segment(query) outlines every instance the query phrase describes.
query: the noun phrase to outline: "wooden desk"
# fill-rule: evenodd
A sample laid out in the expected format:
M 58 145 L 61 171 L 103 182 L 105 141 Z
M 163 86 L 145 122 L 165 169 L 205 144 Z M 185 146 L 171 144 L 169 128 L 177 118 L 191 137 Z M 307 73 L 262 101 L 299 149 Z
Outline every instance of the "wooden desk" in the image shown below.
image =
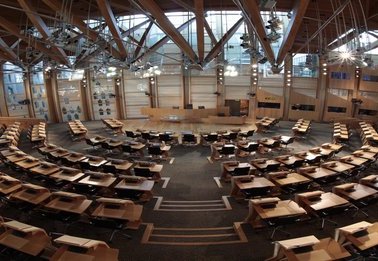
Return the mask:
M 286 167 L 290 168 L 294 166 L 297 162 L 304 162 L 304 159 L 301 158 L 293 155 L 283 155 L 276 157 L 275 160 L 285 165 Z
M 88 155 L 84 155 L 85 159 L 82 159 L 81 162 L 87 162 L 90 166 L 94 168 L 98 168 L 107 163 L 107 159 L 106 161 L 105 158 L 97 156 Z
M 263 188 L 274 188 L 277 186 L 267 179 L 263 177 L 256 177 L 252 175 L 253 176 L 236 176 L 231 178 L 231 187 L 232 187 L 230 195 L 233 196 L 238 196 L 240 191 L 246 190 L 251 190 Z M 264 196 L 266 195 L 262 195 L 260 196 Z
M 62 148 L 58 148 L 58 149 L 50 151 L 51 152 L 46 152 L 50 155 L 56 159 L 62 158 L 67 156 L 71 154 L 70 153 L 68 150 Z
M 263 198 L 261 199 L 251 199 L 249 202 L 249 214 L 246 219 L 253 227 L 257 228 L 262 226 L 261 220 L 267 220 L 272 218 L 297 216 L 298 217 L 304 216 L 308 213 L 295 202 L 291 200 L 281 200 L 278 198 Z
M 365 158 L 362 158 L 351 155 L 347 155 L 347 156 L 342 157 L 339 159 L 342 163 L 343 162 L 356 166 L 361 166 L 367 163 L 369 160 Z
M 52 144 L 47 144 L 46 146 L 40 147 L 38 149 L 39 152 L 44 155 L 56 150 L 60 148 L 59 146 Z
M 312 181 L 311 180 L 297 173 L 285 171 L 281 171 L 279 172 L 271 172 L 267 174 L 268 179 L 272 181 L 279 187 L 283 187 L 288 186 L 297 185 L 305 183 L 309 183 Z
M 371 197 L 377 196 L 378 192 L 378 191 L 374 189 L 364 185 L 356 183 L 347 183 L 339 185 L 333 187 L 332 189 L 333 193 L 334 193 L 343 197 L 347 199 L 347 200 L 358 201 L 366 198 Z
M 51 163 L 43 161 L 38 165 L 39 166 L 34 167 L 29 170 L 31 174 L 37 175 L 48 176 L 60 170 L 60 168 L 58 165 Z
M 163 165 L 158 164 L 154 163 L 147 165 L 149 166 L 144 166 L 146 165 L 139 163 L 141 162 L 136 162 L 136 165 L 135 163 L 134 168 L 148 168 L 151 173 L 152 171 L 154 175 L 153 179 L 157 179 L 157 180 L 161 179 L 161 172 L 163 168 Z
M 230 173 L 235 172 L 233 171 L 237 168 L 249 168 L 249 173 L 246 174 L 255 174 L 256 169 L 250 164 L 248 163 L 241 163 L 237 161 L 228 161 L 230 162 L 226 162 L 222 163 L 223 167 L 223 169 L 221 177 L 222 180 L 229 181 L 230 179 Z
M 9 146 L 8 149 L 2 150 L 0 151 L 2 158 L 6 158 L 10 156 L 17 154 L 15 153 L 22 152 L 15 146 Z
M 259 139 L 257 142 L 262 145 L 269 148 L 278 147 L 279 147 L 280 141 L 270 138 L 261 138 L 263 139 Z
M 328 168 L 326 169 L 332 170 L 336 172 L 341 173 L 346 171 L 350 171 L 354 169 L 356 167 L 353 165 L 341 162 L 335 161 L 330 161 L 325 163 L 324 162 L 321 166 L 324 168 Z
M 275 246 L 274 253 L 273 257 L 269 258 L 268 261 L 273 261 L 285 259 L 285 260 L 308 261 L 321 261 L 338 260 L 349 257 L 350 253 L 336 241 L 330 238 L 325 238 L 320 240 L 313 236 L 308 236 L 297 238 L 280 241 L 275 242 Z
M 63 157 L 64 158 L 68 160 L 66 161 L 72 162 L 70 163 L 75 164 L 87 158 L 84 155 L 84 154 L 74 152 L 70 152 L 69 154 Z
M 88 171 L 84 173 L 89 175 L 79 181 L 78 183 L 83 184 L 100 187 L 105 187 L 105 188 L 109 187 L 116 181 L 116 177 L 109 173 L 105 173 Z
M 367 176 L 360 179 L 360 184 L 366 185 L 370 187 L 378 189 L 378 175 L 374 174 Z
M 26 156 L 23 160 L 15 162 L 14 165 L 25 170 L 27 170 L 37 166 L 40 164 L 40 160 L 31 156 Z
M 103 142 L 104 143 L 105 143 L 112 149 L 120 148 L 123 143 L 125 142 L 121 141 L 120 141 L 112 139 L 109 139 Z
M 74 261 L 78 260 L 83 261 L 118 261 L 118 256 L 119 250 L 117 249 L 110 248 L 105 242 L 101 241 L 64 235 L 54 240 L 57 244 L 62 244 L 63 246 L 59 248 L 57 252 L 50 258 L 50 261 Z M 69 250 L 69 246 L 72 246 L 82 248 L 84 253 L 73 252 Z
M 66 192 L 60 191 L 59 192 L 55 192 L 51 193 L 51 198 L 53 199 L 44 206 L 44 207 L 58 211 L 71 212 L 69 213 L 81 214 L 89 207 L 92 202 L 92 200 L 88 200 L 84 195 Z
M 10 195 L 10 199 L 15 199 L 35 205 L 37 205 L 48 199 L 50 196 L 50 192 L 47 188 L 31 184 L 22 184 L 22 187 L 20 191 L 13 193 Z
M 115 189 L 128 190 L 134 190 L 146 192 L 151 192 L 151 191 L 153 188 L 155 182 L 142 177 L 139 177 L 134 176 L 130 177 L 126 177 L 121 180 L 115 187 Z
M 357 150 L 352 153 L 353 156 L 367 159 L 371 161 L 374 161 L 376 159 L 377 153 L 372 152 L 368 151 L 361 150 Z
M 320 146 L 325 149 L 330 149 L 336 152 L 336 153 L 340 151 L 342 149 L 343 145 L 331 143 L 325 143 Z
M 377 154 L 378 154 L 378 147 L 376 147 L 368 145 L 365 145 L 361 147 L 361 151 L 362 150 L 366 152 L 371 152 Z
M 333 154 L 335 152 L 331 149 L 324 148 L 320 147 L 315 147 L 308 150 L 313 153 L 320 154 L 325 158 L 327 158 Z
M 299 152 L 294 155 L 306 161 L 307 162 L 311 162 L 315 161 L 323 156 L 319 153 L 316 153 L 304 151 L 300 152 Z
M 9 248 L 14 249 L 20 252 L 28 254 L 32 256 L 36 256 L 42 252 L 50 243 L 50 238 L 47 234 L 43 229 L 26 224 L 16 221 L 3 222 L 3 226 L 7 228 L 5 232 L 0 235 L 0 244 Z
M 108 166 L 112 166 L 111 165 L 115 167 L 117 171 L 117 172 L 121 173 L 125 173 L 130 174 L 130 170 L 133 164 L 133 163 L 130 162 L 126 160 L 117 159 L 113 158 L 108 158 L 105 160 L 109 161 L 104 165 Z
M 277 168 L 279 167 L 280 163 L 281 162 L 275 161 L 277 160 L 262 158 L 257 159 L 251 160 L 251 164 L 259 170 L 263 172 L 270 166 L 273 165 L 278 165 Z
M 95 145 L 95 146 L 100 144 L 108 140 L 108 138 L 98 135 L 97 135 L 94 137 L 90 138 L 91 143 Z
M 21 151 L 19 151 L 14 154 L 6 157 L 9 162 L 12 163 L 16 163 L 16 162 L 24 160 L 24 159 L 29 155 Z
M 311 191 L 313 192 L 308 192 L 297 194 L 296 195 L 296 202 L 303 207 L 308 211 L 316 215 L 317 215 L 317 212 L 327 209 L 345 205 L 346 207 L 350 205 L 349 201 L 331 192 L 326 193 L 322 191 Z
M 95 201 L 100 204 L 94 211 L 91 215 L 95 217 L 100 217 L 117 219 L 126 220 L 132 222 L 141 222 L 141 218 L 143 207 L 142 205 L 135 205 L 132 201 L 128 200 L 112 198 L 100 198 Z
M 345 244 L 348 242 L 352 243 L 358 250 L 363 251 L 369 249 L 378 245 L 378 223 L 371 223 L 364 221 L 347 226 L 336 229 L 335 238 L 340 244 Z
M 5 195 L 7 195 L 21 189 L 22 185 L 21 186 L 22 182 L 19 180 L 7 175 L 0 175 L 0 194 Z
M 49 176 L 49 177 L 60 180 L 63 180 L 71 182 L 75 182 L 76 181 L 85 175 L 81 170 L 67 167 L 60 167 L 60 170 L 57 172 Z
M 310 167 L 305 167 L 299 168 L 297 169 L 298 173 L 315 180 L 327 179 L 328 178 L 339 175 L 340 173 L 330 170 L 326 168 L 313 166 L 308 166 Z

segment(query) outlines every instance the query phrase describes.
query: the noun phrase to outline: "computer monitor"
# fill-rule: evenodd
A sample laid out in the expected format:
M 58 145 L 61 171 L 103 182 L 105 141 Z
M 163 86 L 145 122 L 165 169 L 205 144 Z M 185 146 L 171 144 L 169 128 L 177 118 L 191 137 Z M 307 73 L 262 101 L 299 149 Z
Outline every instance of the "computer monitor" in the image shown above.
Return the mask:
M 187 104 L 186 107 L 186 109 L 193 109 L 193 104 Z

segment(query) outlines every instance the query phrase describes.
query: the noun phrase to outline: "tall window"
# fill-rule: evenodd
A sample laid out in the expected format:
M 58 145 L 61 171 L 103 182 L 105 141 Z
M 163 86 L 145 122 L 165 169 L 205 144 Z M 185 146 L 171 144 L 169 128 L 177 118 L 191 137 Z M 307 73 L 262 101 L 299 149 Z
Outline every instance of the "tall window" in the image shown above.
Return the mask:
M 24 82 L 24 77 L 23 72 L 21 68 L 10 63 L 6 62 L 3 66 L 3 70 L 4 74 L 3 75 L 4 85 L 6 100 L 9 116 L 18 117 L 29 117 L 28 105 L 27 105 L 30 101 L 26 100 L 26 96 Z
M 304 77 L 317 78 L 318 76 L 319 60 L 317 55 L 311 54 L 306 54 L 302 53 L 300 54 L 296 54 L 293 58 L 293 76 L 296 77 Z
M 44 76 L 42 62 L 41 63 L 33 67 L 33 70 L 30 76 L 31 89 L 32 101 L 35 114 L 35 117 L 41 119 L 48 121 L 50 120 L 49 118 L 48 103 L 45 84 L 44 83 Z

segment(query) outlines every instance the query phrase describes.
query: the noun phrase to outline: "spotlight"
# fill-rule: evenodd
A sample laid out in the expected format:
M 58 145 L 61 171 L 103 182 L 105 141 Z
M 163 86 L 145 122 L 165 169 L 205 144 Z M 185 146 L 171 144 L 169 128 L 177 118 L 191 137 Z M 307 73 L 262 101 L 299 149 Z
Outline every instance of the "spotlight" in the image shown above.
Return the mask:
M 272 30 L 272 32 L 267 35 L 267 40 L 272 43 L 274 43 L 278 41 L 279 38 L 280 40 L 281 35 L 276 32 L 277 31 Z

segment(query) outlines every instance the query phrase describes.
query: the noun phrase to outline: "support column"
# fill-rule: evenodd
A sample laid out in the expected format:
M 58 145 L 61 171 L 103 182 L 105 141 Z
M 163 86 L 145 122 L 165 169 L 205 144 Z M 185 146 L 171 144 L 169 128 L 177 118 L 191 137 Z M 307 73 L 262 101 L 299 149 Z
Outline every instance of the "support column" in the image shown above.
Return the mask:
M 29 69 L 28 72 L 27 72 L 23 74 L 25 93 L 25 97 L 28 102 L 29 100 L 29 103 L 27 104 L 29 116 L 31 118 L 35 118 L 35 114 L 33 104 L 32 105 L 33 101 L 31 94 L 31 90 L 30 77 Z
M 251 70 L 250 84 L 248 96 L 249 100 L 249 105 L 248 118 L 254 121 L 256 120 L 256 105 L 257 107 L 256 96 L 258 83 L 259 77 L 257 59 L 251 57 L 251 65 L 252 63 Z
M 122 94 L 123 86 L 122 75 L 121 77 L 117 77 L 114 79 L 115 89 L 115 97 L 117 113 L 119 119 L 125 119 L 125 114 L 123 102 L 123 98 Z
M 92 82 L 90 76 L 90 72 L 89 70 L 85 70 L 83 77 L 83 78 L 80 83 L 80 85 L 82 97 L 83 111 L 85 120 L 94 120 L 93 106 L 92 99 L 92 91 L 91 85 L 92 87 Z
M 62 112 L 61 110 L 58 92 L 57 71 L 48 71 L 50 72 L 45 72 L 45 79 L 49 79 L 50 81 L 51 86 L 52 98 L 53 102 L 52 103 L 55 108 L 56 114 L 58 121 L 59 122 L 63 122 Z
M 316 97 L 319 102 L 319 108 L 318 121 L 323 121 L 325 112 L 327 108 L 326 107 L 328 96 L 327 94 L 328 90 L 329 81 L 327 64 L 325 60 L 321 57 L 319 61 L 320 66 L 318 82 L 317 89 Z
M 289 120 L 289 119 L 290 97 L 292 88 L 292 57 L 291 55 L 287 55 L 285 59 L 284 70 L 284 79 L 283 92 L 284 100 L 283 107 L 284 105 L 283 118 L 285 120 Z
M 55 104 L 59 102 L 54 99 L 54 93 L 56 93 L 56 89 L 53 88 L 52 80 L 50 74 L 51 73 L 46 73 L 45 71 L 43 75 L 44 77 L 44 83 L 46 91 L 46 95 L 48 103 L 48 108 L 50 121 L 54 123 L 60 122 L 59 121 L 59 110 L 58 112 L 57 107 Z
M 6 95 L 4 87 L 4 81 L 3 76 L 4 76 L 3 72 L 0 72 L 0 115 L 3 117 L 8 117 L 9 115 L 6 99 Z

